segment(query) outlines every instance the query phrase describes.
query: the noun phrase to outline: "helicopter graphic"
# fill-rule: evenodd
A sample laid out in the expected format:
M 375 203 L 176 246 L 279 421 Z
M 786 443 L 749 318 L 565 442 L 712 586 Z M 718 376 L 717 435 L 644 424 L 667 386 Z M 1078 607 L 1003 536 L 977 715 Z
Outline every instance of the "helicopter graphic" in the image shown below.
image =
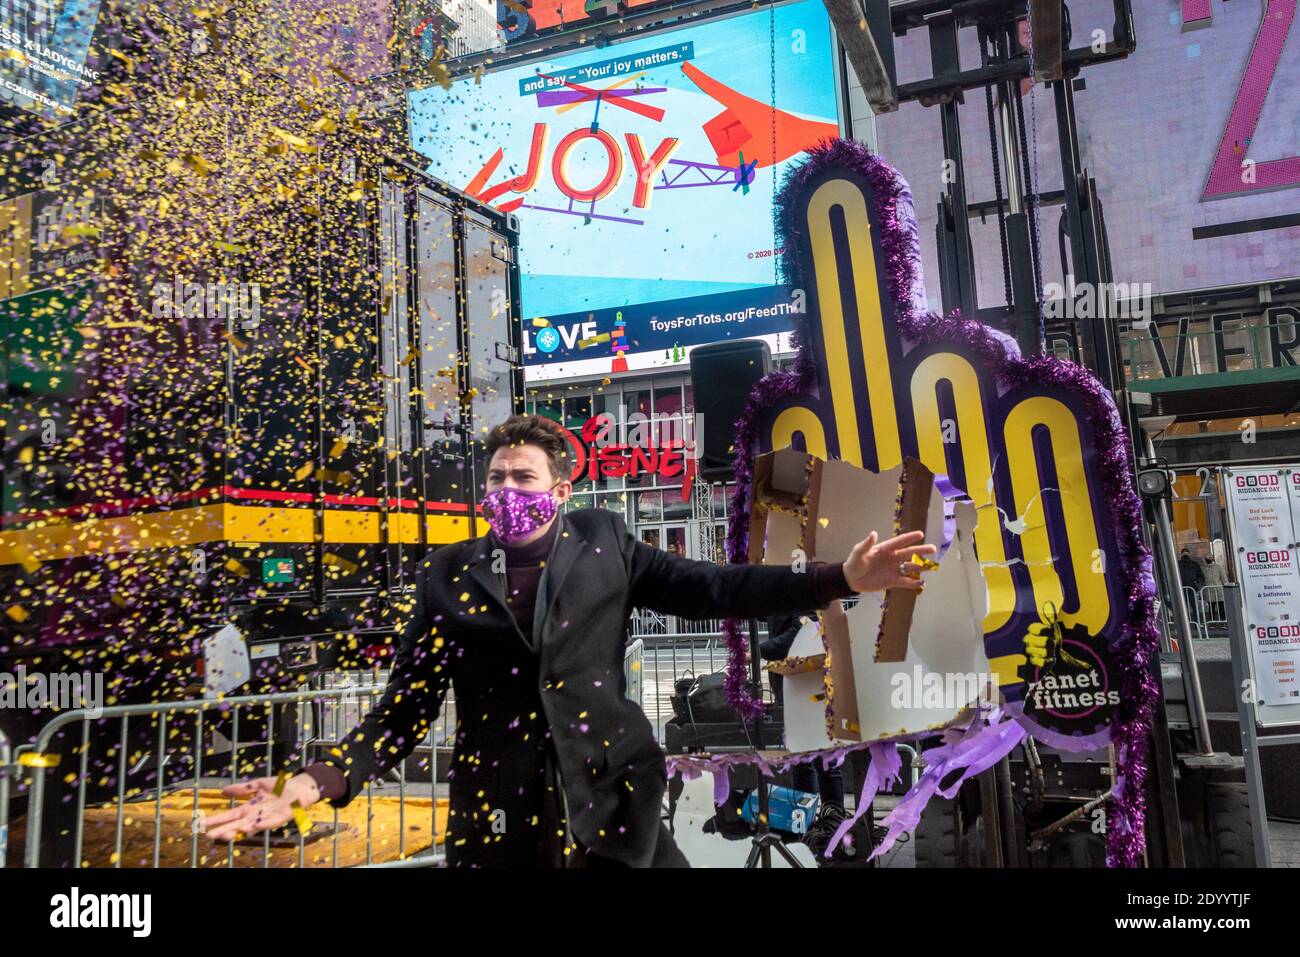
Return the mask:
M 500 146 L 465 186 L 465 192 L 489 204 L 508 193 L 519 194 L 496 205 L 505 212 L 521 209 L 641 226 L 645 219 L 599 212 L 596 205 L 611 192 L 622 174 L 624 161 L 620 145 L 600 124 L 601 109 L 626 111 L 654 123 L 662 123 L 667 111 L 653 102 L 655 97 L 668 91 L 666 86 L 643 86 L 644 71 L 598 87 L 553 74 L 539 73 L 548 86 L 534 92 L 539 110 L 552 110 L 557 117 L 586 104 L 592 104 L 591 125 L 570 131 L 555 147 L 551 167 L 557 186 L 568 201 L 564 207 L 530 203 L 527 196 L 539 185 L 543 157 L 549 136 L 548 123 L 535 124 L 525 173 L 488 185 L 505 157 Z M 655 151 L 649 153 L 637 134 L 625 133 L 629 153 L 640 180 L 634 207 L 640 209 L 650 206 L 649 192 L 723 186 L 748 193 L 757 169 L 771 167 L 839 132 L 836 124 L 803 118 L 743 94 L 687 62 L 681 65 L 682 74 L 724 109 L 701 127 L 714 153 L 713 162 L 676 157 L 680 140 L 666 136 Z M 606 149 L 606 174 L 593 188 L 578 188 L 567 180 L 564 167 L 570 151 L 583 140 L 594 140 Z

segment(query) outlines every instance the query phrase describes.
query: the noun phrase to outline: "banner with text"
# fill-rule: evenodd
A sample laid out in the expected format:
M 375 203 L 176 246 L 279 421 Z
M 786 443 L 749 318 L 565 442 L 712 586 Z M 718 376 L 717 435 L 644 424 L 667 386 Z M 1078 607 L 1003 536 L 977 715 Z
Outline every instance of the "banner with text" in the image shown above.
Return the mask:
M 1300 703 L 1300 681 L 1297 677 L 1297 666 L 1300 661 L 1300 572 L 1297 565 L 1296 516 L 1300 514 L 1300 484 L 1294 481 L 1300 472 L 1286 468 L 1225 469 L 1227 501 L 1233 529 L 1237 578 L 1241 588 L 1258 703 L 1270 706 Z

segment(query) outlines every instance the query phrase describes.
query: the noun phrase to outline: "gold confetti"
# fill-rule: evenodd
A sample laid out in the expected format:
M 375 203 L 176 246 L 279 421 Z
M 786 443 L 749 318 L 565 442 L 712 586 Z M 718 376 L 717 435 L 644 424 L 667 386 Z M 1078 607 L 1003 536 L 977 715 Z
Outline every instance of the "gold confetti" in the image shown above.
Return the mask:
M 181 158 L 186 165 L 198 174 L 205 176 L 209 175 L 218 168 L 199 154 L 184 154 Z
M 358 570 L 358 565 L 350 561 L 332 553 L 327 552 L 322 557 L 323 563 L 328 566 L 337 568 L 345 574 L 350 575 L 354 573 Z
M 549 319 L 541 317 L 532 319 L 532 325 L 535 327 L 547 327 L 551 326 Z
M 232 573 L 240 577 L 248 577 L 250 573 L 248 569 L 241 563 L 237 560 L 229 557 L 225 563 L 225 568 Z
M 313 824 L 309 816 L 296 800 L 291 803 L 291 809 L 293 813 L 295 823 L 301 835 L 305 836 L 312 830 Z
M 115 49 L 109 48 L 108 53 L 126 64 L 129 73 L 134 73 L 135 65 L 135 60 Z
M 20 623 L 28 619 L 30 615 L 24 608 L 19 605 L 11 605 L 6 610 L 6 615 L 13 620 Z
M 41 566 L 41 562 L 37 560 L 27 548 L 19 543 L 15 543 L 10 550 L 13 556 L 28 574 L 34 574 Z
M 358 85 L 358 81 L 341 68 L 332 63 L 326 64 L 330 70 L 350 84 L 355 86 Z
M 580 340 L 578 343 L 579 349 L 584 349 L 589 348 L 603 342 L 608 342 L 610 339 L 610 333 L 601 333 L 596 336 Z

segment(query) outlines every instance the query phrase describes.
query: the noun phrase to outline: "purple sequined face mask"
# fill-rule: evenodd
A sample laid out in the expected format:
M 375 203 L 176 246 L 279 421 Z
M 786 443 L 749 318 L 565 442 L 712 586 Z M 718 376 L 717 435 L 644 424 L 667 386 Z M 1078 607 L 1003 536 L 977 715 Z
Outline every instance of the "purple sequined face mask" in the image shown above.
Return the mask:
M 526 491 L 511 487 L 505 487 L 487 494 L 481 502 L 484 516 L 497 537 L 505 544 L 517 543 L 548 523 L 555 516 L 558 504 L 550 489 L 538 491 Z

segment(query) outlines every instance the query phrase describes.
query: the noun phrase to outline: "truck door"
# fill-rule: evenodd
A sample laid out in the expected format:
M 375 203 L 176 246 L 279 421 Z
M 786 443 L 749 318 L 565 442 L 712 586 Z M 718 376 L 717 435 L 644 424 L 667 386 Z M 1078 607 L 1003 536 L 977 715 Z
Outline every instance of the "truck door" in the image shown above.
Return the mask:
M 379 211 L 380 314 L 379 364 L 384 408 L 381 470 L 383 477 L 379 497 L 381 543 L 386 552 L 389 593 L 414 585 L 415 560 L 422 554 L 425 543 L 416 467 L 416 426 L 412 395 L 418 363 L 411 326 L 410 293 L 411 269 L 409 251 L 410 213 L 406 186 L 385 178 L 380 184 Z
M 468 347 L 462 351 L 464 376 L 469 399 L 474 491 L 479 496 L 486 467 L 483 445 L 489 429 L 511 415 L 516 409 L 515 394 L 520 384 L 515 381 L 521 358 L 511 315 L 517 311 L 511 297 L 515 291 L 511 267 L 512 252 L 509 241 L 475 213 L 467 211 L 465 215 L 465 300 Z

